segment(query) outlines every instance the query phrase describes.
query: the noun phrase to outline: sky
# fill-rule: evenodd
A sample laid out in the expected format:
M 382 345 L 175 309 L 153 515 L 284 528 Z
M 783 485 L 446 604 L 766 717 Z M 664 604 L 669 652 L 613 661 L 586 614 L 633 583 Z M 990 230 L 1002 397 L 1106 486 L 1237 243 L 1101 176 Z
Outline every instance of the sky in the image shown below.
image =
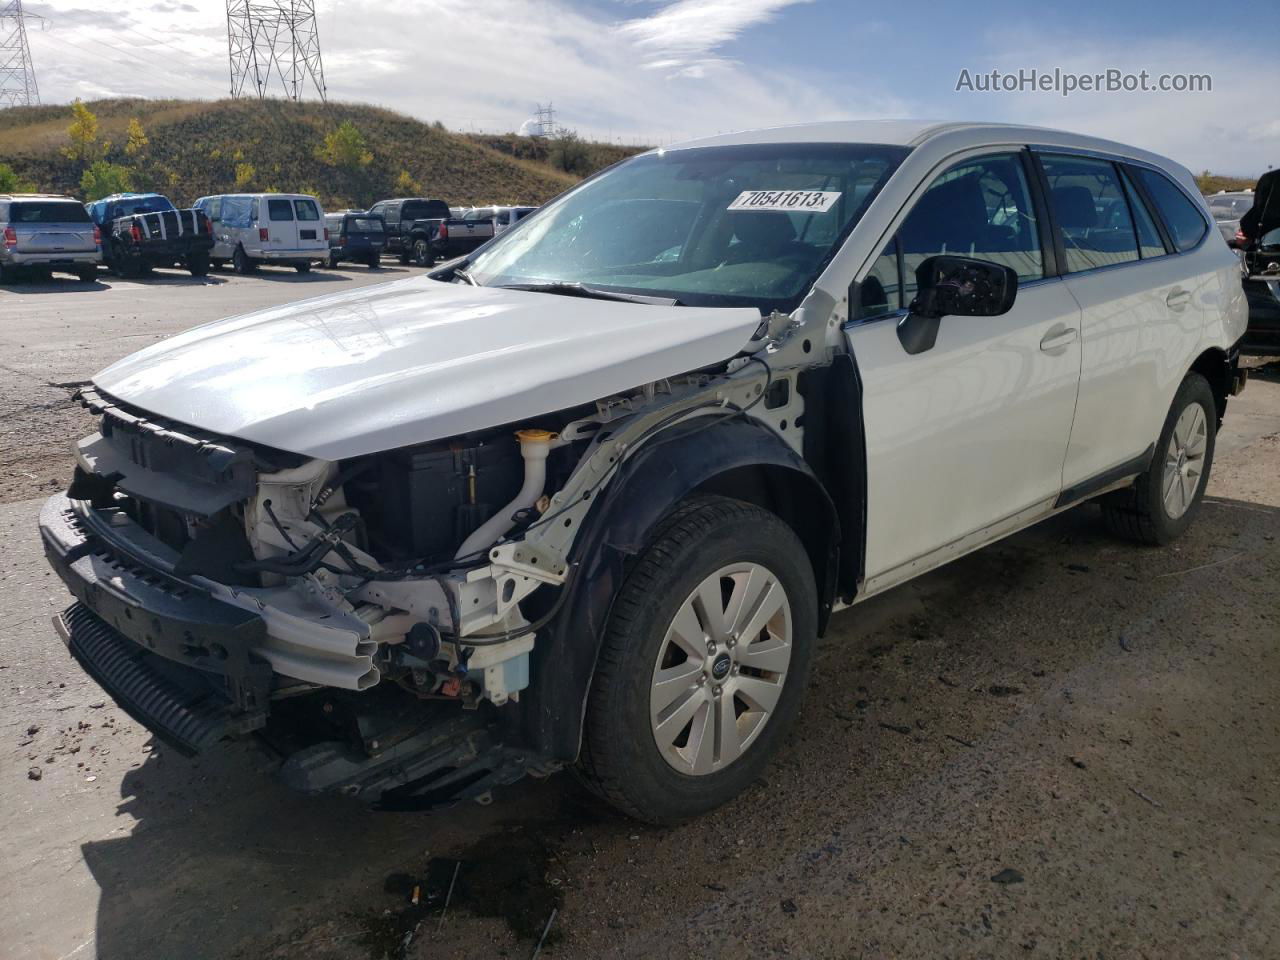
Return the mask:
M 813 120 L 899 117 L 1032 123 L 1117 139 L 1173 157 L 1193 170 L 1252 176 L 1280 163 L 1280 111 L 1274 104 L 1280 73 L 1273 0 L 1233 0 L 1220 20 L 1206 23 L 1204 0 L 1163 0 L 1158 6 L 1121 0 L 921 2 L 914 0 L 452 0 L 315 0 L 329 99 L 370 102 L 464 131 L 504 132 L 518 129 L 538 102 L 555 104 L 557 122 L 591 138 L 661 145 L 698 135 Z M 127 95 L 217 98 L 230 92 L 224 0 L 67 0 L 27 0 L 29 38 L 44 103 Z M 1204 92 L 986 92 L 956 89 L 961 77 L 1033 69 L 1044 73 L 1208 74 L 1213 88 Z

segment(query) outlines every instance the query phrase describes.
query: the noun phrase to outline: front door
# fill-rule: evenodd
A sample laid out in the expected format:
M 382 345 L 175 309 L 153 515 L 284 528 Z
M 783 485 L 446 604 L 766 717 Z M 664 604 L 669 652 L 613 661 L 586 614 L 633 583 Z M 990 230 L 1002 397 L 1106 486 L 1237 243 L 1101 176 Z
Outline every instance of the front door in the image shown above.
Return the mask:
M 1071 432 L 1080 377 L 1079 307 L 1060 278 L 1046 278 L 1039 215 L 1028 186 L 1028 167 L 1021 153 L 1009 152 L 959 161 L 934 179 L 860 285 L 860 303 L 846 333 L 863 381 L 863 411 L 867 450 L 866 592 L 876 592 L 1047 512 L 1062 489 L 1062 467 Z M 914 356 L 905 352 L 895 329 L 915 293 L 915 268 L 928 257 L 944 253 L 1010 265 L 1019 275 L 1019 288 L 1013 309 L 1002 317 L 944 317 L 934 347 Z

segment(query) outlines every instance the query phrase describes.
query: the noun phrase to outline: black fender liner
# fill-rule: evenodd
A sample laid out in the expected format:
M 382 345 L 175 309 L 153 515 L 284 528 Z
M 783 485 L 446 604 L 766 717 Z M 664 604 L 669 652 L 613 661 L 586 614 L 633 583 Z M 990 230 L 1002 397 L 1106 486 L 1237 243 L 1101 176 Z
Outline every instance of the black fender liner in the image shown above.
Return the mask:
M 742 416 L 709 425 L 707 417 L 698 417 L 662 431 L 627 459 L 591 509 L 569 557 L 578 566 L 562 610 L 541 634 L 532 654 L 530 687 L 522 692 L 517 710 L 507 714 L 510 735 L 551 760 L 574 762 L 580 747 L 586 703 L 612 603 L 626 575 L 629 561 L 647 545 L 654 527 L 679 502 L 694 492 L 720 493 L 758 502 L 776 511 L 794 528 L 812 558 L 819 589 L 819 633 L 824 629 L 831 609 L 839 563 L 839 517 L 831 498 L 806 461 L 769 428 Z

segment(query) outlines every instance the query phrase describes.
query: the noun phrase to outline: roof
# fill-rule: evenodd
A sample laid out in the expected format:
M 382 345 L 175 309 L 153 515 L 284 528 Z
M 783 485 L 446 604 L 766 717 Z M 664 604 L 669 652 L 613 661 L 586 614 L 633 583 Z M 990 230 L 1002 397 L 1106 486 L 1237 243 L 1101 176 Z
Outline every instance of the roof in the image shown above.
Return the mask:
M 1119 154 L 1162 164 L 1168 164 L 1167 159 L 1134 147 L 1100 138 L 1043 127 L 973 121 L 947 122 L 906 119 L 836 121 L 786 125 L 694 139 L 674 144 L 664 149 L 779 143 L 862 143 L 918 147 L 931 141 L 943 139 L 975 145 L 983 142 L 1040 144 Z

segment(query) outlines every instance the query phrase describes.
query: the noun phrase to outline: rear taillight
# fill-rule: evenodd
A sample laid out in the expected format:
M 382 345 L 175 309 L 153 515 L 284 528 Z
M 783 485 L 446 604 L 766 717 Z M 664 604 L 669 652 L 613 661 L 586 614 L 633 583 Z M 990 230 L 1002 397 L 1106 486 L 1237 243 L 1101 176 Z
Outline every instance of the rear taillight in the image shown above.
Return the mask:
M 330 239 L 330 233 L 329 228 L 325 227 L 324 230 L 324 239 L 327 243 Z
M 93 241 L 96 245 L 101 244 L 101 231 L 99 226 L 94 225 L 93 230 Z
M 143 235 L 142 230 L 139 224 L 135 222 L 131 225 L 130 232 L 131 240 L 135 243 L 141 243 L 143 240 Z
M 5 228 L 3 236 L 4 238 L 3 242 L 5 247 L 11 249 L 17 246 L 17 237 L 15 228 L 11 226 Z
M 206 219 L 205 224 L 206 233 L 210 236 L 213 236 L 213 227 L 211 219 Z
M 347 241 L 347 236 L 340 236 L 337 241 L 339 246 L 345 246 Z
M 268 228 L 259 227 L 259 238 L 261 242 L 269 242 L 269 233 Z
M 447 239 L 449 235 L 448 231 L 448 227 L 446 223 L 441 223 L 438 228 L 437 233 L 437 237 L 442 240 Z

